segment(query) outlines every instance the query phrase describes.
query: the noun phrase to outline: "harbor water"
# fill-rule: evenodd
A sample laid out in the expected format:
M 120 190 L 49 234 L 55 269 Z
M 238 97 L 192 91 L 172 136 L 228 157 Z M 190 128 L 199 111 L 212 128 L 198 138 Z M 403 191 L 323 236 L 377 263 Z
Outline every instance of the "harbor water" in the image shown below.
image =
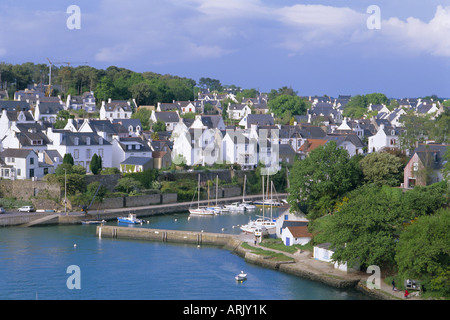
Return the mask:
M 99 239 L 95 234 L 96 225 L 55 225 L 25 228 L 9 227 L 0 229 L 0 300 L 158 300 L 360 300 L 369 298 L 361 293 L 351 290 L 340 290 L 278 271 L 264 268 L 246 262 L 240 257 L 220 247 L 188 245 L 117 239 Z M 245 223 L 256 214 L 226 214 L 209 217 L 189 217 L 188 213 L 183 212 L 178 214 L 162 215 L 143 218 L 149 223 L 129 227 L 142 228 L 173 229 L 211 232 L 240 233 L 238 226 Z M 242 270 L 249 275 L 247 281 L 237 282 L 233 277 Z M 77 282 L 80 288 L 71 288 L 70 281 L 75 274 L 73 266 L 77 268 Z M 118 225 L 116 220 L 106 223 Z

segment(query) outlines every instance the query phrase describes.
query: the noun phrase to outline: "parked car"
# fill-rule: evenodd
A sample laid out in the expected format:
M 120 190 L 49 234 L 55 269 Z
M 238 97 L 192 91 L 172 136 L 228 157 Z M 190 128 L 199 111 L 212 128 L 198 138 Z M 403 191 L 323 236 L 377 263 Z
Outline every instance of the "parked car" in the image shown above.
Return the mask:
M 0 207 L 0 214 L 2 214 L 6 213 L 5 209 L 2 207 Z
M 25 206 L 21 207 L 17 210 L 20 212 L 33 212 L 34 210 L 35 209 L 31 206 Z

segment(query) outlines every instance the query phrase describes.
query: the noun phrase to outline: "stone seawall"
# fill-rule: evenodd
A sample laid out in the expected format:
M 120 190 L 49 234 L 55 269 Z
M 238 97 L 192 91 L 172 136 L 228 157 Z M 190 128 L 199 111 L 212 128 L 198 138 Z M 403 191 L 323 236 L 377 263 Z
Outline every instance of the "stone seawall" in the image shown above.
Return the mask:
M 223 234 L 192 231 L 172 230 L 168 230 L 144 228 L 134 228 L 111 226 L 98 226 L 96 230 L 96 235 L 100 237 L 129 239 L 140 240 L 167 242 L 183 243 L 199 245 L 208 245 L 225 246 L 233 239 L 233 235 Z

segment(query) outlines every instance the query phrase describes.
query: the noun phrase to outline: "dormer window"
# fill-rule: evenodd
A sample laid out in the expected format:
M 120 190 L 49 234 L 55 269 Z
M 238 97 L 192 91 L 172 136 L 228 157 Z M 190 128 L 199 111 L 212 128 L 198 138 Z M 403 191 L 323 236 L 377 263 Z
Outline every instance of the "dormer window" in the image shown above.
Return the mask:
M 79 145 L 79 138 L 77 137 L 75 137 L 74 142 L 75 145 Z
M 90 137 L 87 137 L 86 140 L 86 144 L 89 145 L 90 145 L 91 139 L 90 141 Z
M 101 136 L 99 139 L 99 144 L 102 145 L 103 143 L 103 139 Z

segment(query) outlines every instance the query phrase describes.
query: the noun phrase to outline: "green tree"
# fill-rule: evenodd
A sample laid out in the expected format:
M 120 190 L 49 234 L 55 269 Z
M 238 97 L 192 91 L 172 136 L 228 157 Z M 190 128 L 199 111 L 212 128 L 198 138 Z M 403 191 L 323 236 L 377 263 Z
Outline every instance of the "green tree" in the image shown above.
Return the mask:
M 404 202 L 403 207 L 406 211 L 411 212 L 410 219 L 426 215 L 431 215 L 437 211 L 438 209 L 442 208 L 449 203 L 448 186 L 446 181 L 442 181 L 428 186 L 417 186 L 413 188 L 415 189 L 407 190 L 404 194 Z
M 101 171 L 102 167 L 101 160 L 102 162 L 101 157 L 97 156 L 97 154 L 94 154 L 91 159 L 91 161 L 89 165 L 91 172 L 96 175 L 97 174 Z
M 284 95 L 279 95 L 273 99 L 268 101 L 268 106 L 271 111 L 278 117 L 282 117 L 289 113 L 288 117 L 288 121 L 290 120 L 291 116 L 296 115 L 304 115 L 309 107 L 309 103 L 303 99 L 298 96 Z
M 138 191 L 141 187 L 141 183 L 138 181 L 130 177 L 124 177 L 120 179 L 119 179 L 115 189 L 121 192 L 124 192 L 128 194 L 133 191 Z
M 450 293 L 450 232 L 450 209 L 441 209 L 433 215 L 420 217 L 406 228 L 401 234 L 396 249 L 396 259 L 400 275 L 406 278 L 420 279 L 427 284 L 428 289 L 436 290 L 443 295 L 448 297 Z
M 208 89 L 211 91 L 218 91 L 218 92 L 222 91 L 222 87 L 223 88 L 219 80 L 210 78 L 208 77 L 201 77 L 199 80 L 198 84 L 200 88 Z
M 403 179 L 403 164 L 401 159 L 392 154 L 383 152 L 375 152 L 369 154 L 363 158 L 360 162 L 361 167 L 364 175 L 365 180 L 371 183 L 378 185 L 399 186 Z
M 321 218 L 326 220 L 322 225 L 321 239 L 331 243 L 334 249 L 333 260 L 340 263 L 348 262 L 350 266 L 358 263 L 362 266 L 377 265 L 381 267 L 388 267 L 394 264 L 396 239 L 399 229 L 407 214 L 401 207 L 401 192 L 392 192 L 392 190 L 372 185 L 366 185 L 348 193 L 349 200 L 342 205 L 339 210 L 332 215 Z
M 73 157 L 70 153 L 66 153 L 63 158 L 63 164 L 67 164 L 74 165 L 74 161 Z
M 326 144 L 315 149 L 304 159 L 295 161 L 289 176 L 290 185 L 288 201 L 294 210 L 299 204 L 307 206 L 309 218 L 314 218 L 331 212 L 336 201 L 349 191 L 355 189 L 360 182 L 361 170 L 355 161 L 351 160 L 347 151 L 338 147 L 334 141 L 331 141 Z
M 166 129 L 166 125 L 163 121 L 159 120 L 157 122 L 152 124 L 152 130 L 155 132 L 165 131 Z
M 141 106 L 136 112 L 132 114 L 131 118 L 134 119 L 139 119 L 142 125 L 142 129 L 145 131 L 150 130 L 150 122 L 151 110 L 146 108 L 142 108 Z

